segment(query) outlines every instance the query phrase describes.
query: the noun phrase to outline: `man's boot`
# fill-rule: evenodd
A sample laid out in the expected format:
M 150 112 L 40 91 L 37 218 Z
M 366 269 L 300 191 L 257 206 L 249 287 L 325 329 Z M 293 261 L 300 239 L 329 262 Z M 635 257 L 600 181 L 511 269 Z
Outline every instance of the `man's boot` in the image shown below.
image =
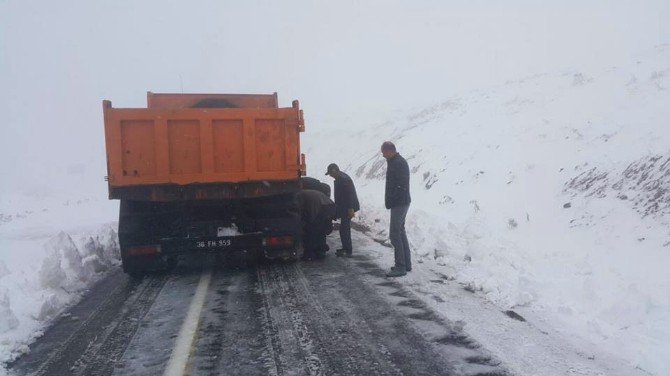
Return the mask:
M 336 252 L 336 256 L 339 257 L 344 257 L 351 258 L 352 256 L 352 252 L 351 250 L 341 249 L 337 249 Z
M 390 272 L 389 272 L 385 275 L 388 277 L 398 277 L 405 276 L 406 274 L 405 268 L 393 267 Z

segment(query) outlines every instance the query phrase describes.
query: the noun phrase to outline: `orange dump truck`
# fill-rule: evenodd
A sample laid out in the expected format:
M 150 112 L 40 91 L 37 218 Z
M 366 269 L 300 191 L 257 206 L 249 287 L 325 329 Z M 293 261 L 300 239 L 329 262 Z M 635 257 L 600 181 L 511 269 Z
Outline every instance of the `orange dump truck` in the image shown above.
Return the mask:
M 146 108 L 113 108 L 110 100 L 103 103 L 108 173 L 109 199 L 120 199 L 119 238 L 124 271 L 131 274 L 141 274 L 147 270 L 176 262 L 178 257 L 200 251 L 208 251 L 226 254 L 249 253 L 270 258 L 299 258 L 302 254 L 299 213 L 293 196 L 300 188 L 300 177 L 305 174 L 304 156 L 300 152 L 300 132 L 304 131 L 303 115 L 296 100 L 289 108 L 279 108 L 276 93 L 269 95 L 209 94 L 159 94 L 149 92 Z

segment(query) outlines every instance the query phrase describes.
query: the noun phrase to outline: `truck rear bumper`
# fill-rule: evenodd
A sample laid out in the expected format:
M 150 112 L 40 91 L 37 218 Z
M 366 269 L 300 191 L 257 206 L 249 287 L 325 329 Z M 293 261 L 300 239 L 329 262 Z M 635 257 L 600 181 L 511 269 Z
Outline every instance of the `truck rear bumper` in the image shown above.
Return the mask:
M 165 256 L 204 252 L 218 253 L 227 254 L 245 252 L 262 252 L 268 258 L 295 256 L 297 247 L 297 239 L 291 235 L 269 235 L 259 232 L 234 236 L 190 238 L 169 238 L 161 239 L 158 253 Z

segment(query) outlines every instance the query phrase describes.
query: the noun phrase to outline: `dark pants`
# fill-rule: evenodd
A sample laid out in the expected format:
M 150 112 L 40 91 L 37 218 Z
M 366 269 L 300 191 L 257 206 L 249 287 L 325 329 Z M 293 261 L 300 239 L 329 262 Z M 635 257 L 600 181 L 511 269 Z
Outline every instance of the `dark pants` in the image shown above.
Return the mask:
M 342 215 L 339 229 L 340 239 L 341 237 L 342 248 L 348 253 L 352 252 L 351 226 L 351 220 L 348 215 L 348 213 L 344 213 L 346 214 Z
M 407 270 L 411 270 L 411 257 L 408 240 L 406 235 L 405 226 L 405 219 L 410 205 L 405 205 L 391 208 L 390 229 L 390 239 L 395 251 L 395 266 L 400 269 Z
M 305 256 L 310 257 L 319 256 L 325 254 L 327 248 L 326 239 L 326 235 L 322 225 L 318 223 L 309 223 L 305 225 L 303 240 L 304 247 L 304 251 Z
M 334 214 L 334 208 L 330 206 L 322 208 L 321 212 L 313 222 L 304 223 L 304 230 L 303 241 L 305 256 L 321 256 L 325 254 L 329 248 L 326 242 L 326 236 L 332 229 L 332 221 Z

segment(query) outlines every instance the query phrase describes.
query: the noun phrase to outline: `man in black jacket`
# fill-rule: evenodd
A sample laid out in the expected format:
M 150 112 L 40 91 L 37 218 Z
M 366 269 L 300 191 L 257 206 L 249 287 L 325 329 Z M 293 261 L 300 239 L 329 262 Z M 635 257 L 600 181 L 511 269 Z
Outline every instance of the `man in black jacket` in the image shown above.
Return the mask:
M 405 220 L 411 200 L 409 186 L 409 168 L 406 160 L 396 151 L 396 146 L 391 142 L 387 141 L 382 144 L 381 149 L 382 154 L 387 161 L 387 167 L 385 193 L 385 204 L 386 208 L 391 210 L 390 227 L 390 239 L 395 251 L 395 265 L 387 275 L 389 277 L 395 277 L 404 276 L 406 272 L 411 271 L 411 257 L 408 240 L 405 229 Z
M 336 256 L 352 257 L 351 220 L 356 212 L 360 210 L 359 202 L 357 196 L 355 187 L 352 180 L 348 175 L 341 171 L 335 163 L 331 163 L 327 168 L 326 175 L 329 175 L 335 179 L 334 184 L 334 196 L 336 208 L 336 217 L 341 219 L 339 229 L 342 247 L 336 251 Z

